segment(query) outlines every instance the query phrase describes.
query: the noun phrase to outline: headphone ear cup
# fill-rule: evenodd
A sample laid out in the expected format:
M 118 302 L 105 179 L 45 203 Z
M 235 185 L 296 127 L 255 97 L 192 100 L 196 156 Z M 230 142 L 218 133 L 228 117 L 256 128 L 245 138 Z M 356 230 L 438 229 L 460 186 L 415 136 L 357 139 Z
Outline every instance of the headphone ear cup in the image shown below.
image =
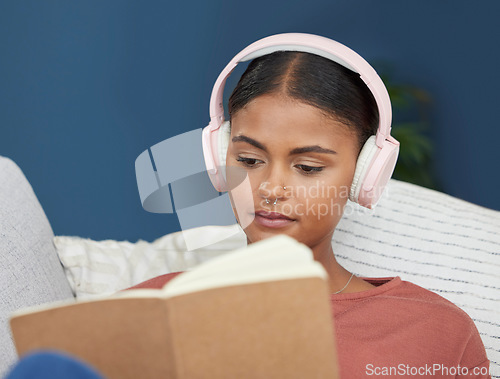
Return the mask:
M 202 142 L 203 152 L 207 173 L 213 185 L 218 192 L 223 192 L 227 191 L 225 177 L 225 164 L 230 133 L 230 125 L 228 121 L 223 123 L 219 126 L 214 126 L 212 123 L 203 129 L 202 134 Z
M 399 152 L 399 143 L 391 137 L 383 141 L 382 147 L 376 146 L 376 136 L 371 136 L 367 141 L 359 156 L 355 173 L 351 187 L 350 196 L 350 200 L 354 201 L 360 205 L 371 209 L 375 206 L 381 196 L 386 185 L 389 181 L 394 170 Z
M 218 132 L 218 150 L 217 154 L 218 158 L 218 166 L 226 166 L 226 159 L 229 142 L 230 137 L 230 133 L 231 129 L 229 120 L 222 123 Z
M 225 165 L 226 167 L 226 159 L 230 136 L 230 121 L 225 121 L 220 127 L 218 134 L 218 149 L 217 153 L 218 161 L 218 165 L 222 174 L 224 180 L 224 184 L 227 183 Z
M 367 173 L 375 155 L 378 149 L 376 143 L 376 136 L 374 135 L 368 138 L 360 152 L 357 161 L 354 175 L 350 190 L 349 199 L 350 200 L 356 203 L 358 203 L 359 194 L 362 187 L 363 181 Z

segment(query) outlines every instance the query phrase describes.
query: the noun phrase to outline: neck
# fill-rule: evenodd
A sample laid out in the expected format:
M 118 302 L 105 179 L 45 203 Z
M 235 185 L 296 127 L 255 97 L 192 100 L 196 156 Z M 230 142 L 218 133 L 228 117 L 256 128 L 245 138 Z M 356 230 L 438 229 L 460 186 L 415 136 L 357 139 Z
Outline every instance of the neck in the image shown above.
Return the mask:
M 350 293 L 363 291 L 374 287 L 373 285 L 361 279 L 354 276 L 350 282 L 349 281 L 352 274 L 338 263 L 337 261 L 331 245 L 331 236 L 329 236 L 312 248 L 314 259 L 322 265 L 328 274 L 329 278 L 329 289 L 332 294 L 342 289 L 341 293 Z M 348 282 L 349 286 L 345 287 Z
M 336 292 L 344 287 L 351 275 L 351 273 L 340 265 L 337 261 L 331 245 L 331 236 L 329 236 L 312 248 L 314 259 L 322 265 L 329 277 L 329 283 L 330 293 Z M 348 291 L 347 287 L 343 292 Z
M 331 245 L 332 235 L 329 235 L 313 247 L 310 247 L 313 253 L 314 259 L 322 265 L 329 277 L 328 282 L 330 293 L 334 293 L 344 288 L 351 276 L 351 272 L 342 267 L 337 261 Z M 373 285 L 361 279 L 354 276 L 348 286 L 340 293 L 347 293 L 358 292 L 375 287 Z M 251 244 L 247 237 L 247 245 Z

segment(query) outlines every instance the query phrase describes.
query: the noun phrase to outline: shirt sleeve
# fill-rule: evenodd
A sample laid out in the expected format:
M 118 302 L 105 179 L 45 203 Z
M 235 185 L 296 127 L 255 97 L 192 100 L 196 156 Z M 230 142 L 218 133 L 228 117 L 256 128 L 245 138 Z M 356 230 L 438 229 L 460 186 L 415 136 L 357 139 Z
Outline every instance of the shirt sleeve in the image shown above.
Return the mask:
M 490 371 L 490 362 L 487 357 L 483 342 L 477 329 L 472 320 L 471 321 L 471 328 L 469 340 L 464 350 L 460 364 L 460 368 L 458 378 L 466 378 L 489 379 L 491 378 Z

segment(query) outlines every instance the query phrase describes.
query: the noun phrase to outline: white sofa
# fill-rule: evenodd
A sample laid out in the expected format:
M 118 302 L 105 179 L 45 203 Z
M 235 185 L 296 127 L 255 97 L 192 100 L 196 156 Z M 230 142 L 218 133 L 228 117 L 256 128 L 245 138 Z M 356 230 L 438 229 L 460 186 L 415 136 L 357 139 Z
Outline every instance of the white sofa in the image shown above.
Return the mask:
M 335 233 L 332 243 L 339 260 L 348 269 L 362 276 L 399 276 L 436 292 L 452 301 L 468 313 L 476 323 L 492 364 L 492 376 L 500 379 L 500 213 L 427 189 L 392 179 L 378 206 L 373 211 L 363 210 L 350 203 Z M 54 237 L 49 223 L 30 185 L 17 165 L 9 159 L 0 157 L 0 378 L 17 359 L 8 326 L 8 317 L 11 312 L 22 307 L 74 297 L 101 296 L 127 287 L 162 273 L 186 270 L 214 256 L 227 253 L 246 244 L 244 235 L 238 226 L 220 227 L 208 226 L 189 231 L 170 234 L 153 242 L 99 241 L 64 236 Z M 206 239 L 206 247 L 190 252 L 186 251 L 186 238 Z M 221 240 L 213 245 L 210 240 Z

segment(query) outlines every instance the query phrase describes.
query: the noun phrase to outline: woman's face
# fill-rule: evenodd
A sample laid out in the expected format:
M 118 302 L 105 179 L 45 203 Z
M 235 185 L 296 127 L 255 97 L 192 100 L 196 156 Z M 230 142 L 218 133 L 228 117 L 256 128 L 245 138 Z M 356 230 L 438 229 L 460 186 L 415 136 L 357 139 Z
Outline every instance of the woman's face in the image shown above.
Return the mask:
M 230 193 L 234 210 L 239 223 L 243 225 L 249 244 L 279 234 L 286 234 L 305 244 L 314 250 L 331 246 L 331 239 L 335 228 L 341 217 L 347 200 L 359 150 L 358 140 L 352 129 L 326 115 L 316 107 L 279 95 L 269 94 L 255 98 L 233 116 L 226 165 L 240 167 L 246 171 L 252 189 L 253 202 L 238 197 L 244 196 L 235 192 Z M 270 219 L 280 214 L 289 219 Z M 231 182 L 229 169 L 227 181 Z M 265 212 L 277 212 L 270 215 Z

